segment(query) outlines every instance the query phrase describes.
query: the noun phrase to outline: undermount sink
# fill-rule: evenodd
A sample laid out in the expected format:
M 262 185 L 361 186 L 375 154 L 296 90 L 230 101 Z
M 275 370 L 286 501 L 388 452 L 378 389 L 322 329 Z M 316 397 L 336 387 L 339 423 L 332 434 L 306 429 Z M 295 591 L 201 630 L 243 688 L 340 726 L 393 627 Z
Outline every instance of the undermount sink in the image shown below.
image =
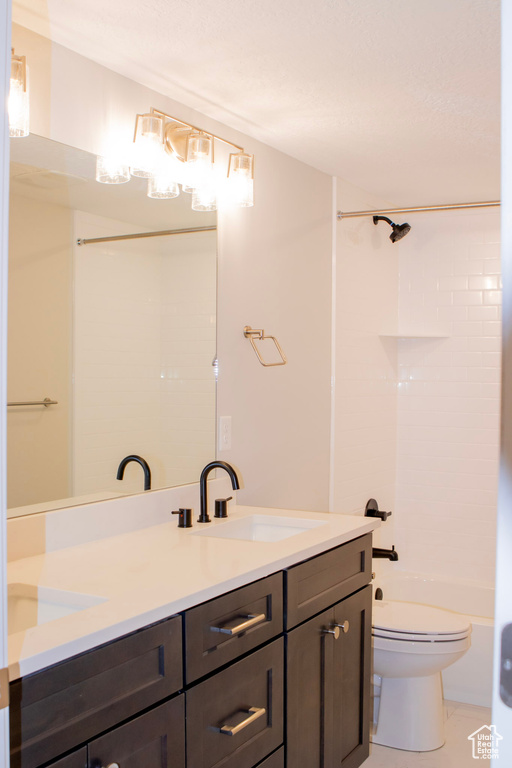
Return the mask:
M 194 534 L 198 536 L 265 542 L 276 542 L 311 530 L 326 524 L 326 521 L 301 518 L 278 517 L 263 515 L 254 515 L 243 518 L 210 526 Z
M 20 583 L 10 583 L 8 587 L 8 635 L 13 634 L 54 620 L 105 602 L 106 598 Z

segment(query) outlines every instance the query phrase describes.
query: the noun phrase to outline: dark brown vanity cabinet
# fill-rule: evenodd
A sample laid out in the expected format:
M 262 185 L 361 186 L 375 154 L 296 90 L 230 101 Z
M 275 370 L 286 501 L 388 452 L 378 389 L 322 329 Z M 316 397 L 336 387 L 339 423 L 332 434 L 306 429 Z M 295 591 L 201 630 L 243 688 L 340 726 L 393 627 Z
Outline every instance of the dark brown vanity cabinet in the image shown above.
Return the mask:
M 11 768 L 252 768 L 357 768 L 368 755 L 371 620 L 370 566 L 371 562 L 371 535 L 366 535 L 277 573 L 234 590 L 139 631 L 11 683 Z

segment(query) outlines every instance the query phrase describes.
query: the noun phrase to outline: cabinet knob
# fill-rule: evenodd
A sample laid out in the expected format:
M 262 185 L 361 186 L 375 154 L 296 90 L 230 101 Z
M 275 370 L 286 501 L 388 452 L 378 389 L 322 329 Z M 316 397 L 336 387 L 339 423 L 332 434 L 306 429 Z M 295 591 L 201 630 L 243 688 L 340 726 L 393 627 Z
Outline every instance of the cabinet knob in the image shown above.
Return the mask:
M 341 624 L 335 624 L 334 626 L 340 629 L 346 634 L 349 630 L 349 622 L 350 621 L 346 620 Z
M 325 634 L 329 634 L 333 635 L 335 640 L 339 639 L 340 633 L 339 625 L 335 625 L 330 629 L 324 629 L 321 631 Z

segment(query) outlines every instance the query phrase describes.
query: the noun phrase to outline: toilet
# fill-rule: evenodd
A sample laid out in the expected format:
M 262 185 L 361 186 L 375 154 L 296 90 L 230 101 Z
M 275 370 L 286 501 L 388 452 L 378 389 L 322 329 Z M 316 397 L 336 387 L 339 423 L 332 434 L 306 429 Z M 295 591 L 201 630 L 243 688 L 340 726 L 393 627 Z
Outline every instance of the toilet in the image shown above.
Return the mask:
M 380 700 L 372 741 L 377 744 L 410 751 L 432 751 L 444 745 L 444 719 L 441 671 L 459 659 L 470 647 L 471 624 L 466 616 L 426 605 L 395 601 L 373 600 L 373 625 L 372 630 L 374 673 L 380 683 Z

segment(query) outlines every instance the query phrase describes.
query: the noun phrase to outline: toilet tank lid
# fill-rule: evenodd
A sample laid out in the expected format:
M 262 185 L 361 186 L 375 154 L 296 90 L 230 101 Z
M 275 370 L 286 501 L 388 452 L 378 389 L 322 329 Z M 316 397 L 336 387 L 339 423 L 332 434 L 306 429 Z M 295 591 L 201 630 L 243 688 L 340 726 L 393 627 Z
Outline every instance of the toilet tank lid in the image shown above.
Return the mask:
M 395 601 L 373 600 L 373 627 L 385 630 L 415 634 L 450 634 L 466 632 L 471 629 L 471 623 L 466 615 L 455 613 L 451 611 L 422 604 Z

